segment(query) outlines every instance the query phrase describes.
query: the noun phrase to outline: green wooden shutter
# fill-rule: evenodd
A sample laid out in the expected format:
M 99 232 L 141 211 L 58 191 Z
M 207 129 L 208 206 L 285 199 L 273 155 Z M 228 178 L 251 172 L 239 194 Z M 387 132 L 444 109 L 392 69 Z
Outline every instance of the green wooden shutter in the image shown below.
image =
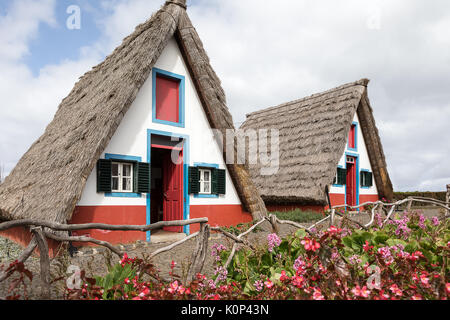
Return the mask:
M 211 170 L 211 193 L 215 195 L 219 194 L 218 193 L 218 170 L 214 168 L 212 169 Z
M 112 185 L 111 176 L 112 166 L 112 162 L 113 161 L 109 160 L 100 159 L 97 163 L 97 192 L 103 192 L 108 193 L 112 192 Z
M 200 182 L 199 169 L 196 167 L 189 167 L 189 174 L 188 172 L 189 178 L 189 194 L 198 194 L 200 191 Z
M 373 174 L 374 173 L 370 172 L 368 174 L 368 186 L 371 187 L 373 186 Z
M 337 184 L 340 185 L 346 185 L 346 178 L 347 170 L 342 168 L 338 168 L 337 175 Z
M 151 176 L 150 178 L 151 167 L 150 163 L 139 162 L 135 164 L 135 165 L 137 177 L 135 177 L 135 189 L 137 193 L 150 193 L 151 189 Z
M 226 193 L 226 170 L 221 169 L 217 169 L 215 170 L 217 173 L 217 194 L 221 195 L 225 195 Z
M 370 172 L 365 171 L 361 171 L 361 186 L 364 187 L 372 187 L 373 185 L 373 174 Z

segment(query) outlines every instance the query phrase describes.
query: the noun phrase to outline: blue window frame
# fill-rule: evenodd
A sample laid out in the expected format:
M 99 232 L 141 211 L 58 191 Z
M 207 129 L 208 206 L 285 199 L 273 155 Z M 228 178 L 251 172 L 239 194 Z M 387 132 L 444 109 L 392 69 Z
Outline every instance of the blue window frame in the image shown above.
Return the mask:
M 135 162 L 142 162 L 142 158 L 140 157 L 123 155 L 113 154 L 107 154 L 109 153 L 105 154 L 105 159 L 110 160 L 115 160 L 118 162 L 122 161 Z M 127 192 L 113 192 L 111 193 L 105 193 L 105 197 L 130 198 L 141 198 L 141 194 L 139 193 Z
M 163 70 L 157 68 L 153 68 L 152 71 L 152 119 L 153 123 L 157 123 L 184 128 L 185 126 L 185 77 L 181 75 L 173 73 Z M 179 81 L 179 122 L 174 122 L 162 120 L 156 118 L 156 80 L 158 75 L 177 80 Z
M 200 163 L 194 163 L 194 167 L 202 168 L 207 169 L 219 169 L 219 165 L 218 164 Z M 194 194 L 194 198 L 219 198 L 219 195 L 217 194 Z

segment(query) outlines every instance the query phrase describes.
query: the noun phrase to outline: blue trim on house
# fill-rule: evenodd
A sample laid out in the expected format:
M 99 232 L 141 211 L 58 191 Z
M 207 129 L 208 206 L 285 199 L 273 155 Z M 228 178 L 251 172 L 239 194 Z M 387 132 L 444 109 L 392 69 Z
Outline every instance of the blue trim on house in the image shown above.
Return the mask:
M 347 149 L 350 151 L 358 152 L 358 123 L 356 122 L 352 122 L 352 127 L 354 124 L 355 128 L 355 138 L 354 136 L 355 144 L 355 148 L 350 148 L 349 145 L 349 140 L 351 139 L 348 139 Z
M 346 185 L 334 184 L 331 186 L 341 188 L 345 186 Z M 338 165 L 337 168 L 346 169 L 346 166 L 344 166 Z
M 106 153 L 105 155 L 105 159 L 109 160 L 124 161 L 143 162 L 141 157 L 124 155 Z M 113 192 L 111 193 L 105 193 L 104 195 L 105 197 L 122 198 L 141 198 L 142 195 L 140 193 L 124 192 Z
M 120 193 L 119 192 L 116 192 L 112 193 L 105 193 L 105 197 L 125 198 L 141 198 L 141 194 L 139 193 L 124 192 Z
M 183 194 L 184 198 L 183 205 L 183 219 L 187 221 L 190 217 L 190 198 L 188 192 L 188 175 L 190 156 L 190 136 L 176 133 L 147 129 L 147 159 L 148 163 L 151 163 L 151 136 L 156 135 L 174 137 L 184 140 L 183 149 L 183 177 L 184 181 L 183 186 Z M 147 224 L 151 224 L 151 214 L 150 205 L 151 195 L 147 193 L 146 206 L 146 218 Z M 188 235 L 190 232 L 190 225 L 185 226 L 183 231 Z M 149 230 L 147 233 L 147 241 L 150 242 L 151 238 L 151 233 Z
M 205 168 L 212 168 L 219 169 L 219 164 L 200 163 L 194 163 L 195 168 L 196 167 Z M 194 198 L 219 198 L 219 195 L 213 194 L 194 194 Z
M 185 76 L 166 71 L 158 68 L 153 68 L 152 71 L 152 119 L 153 123 L 156 123 L 185 128 Z M 156 79 L 157 75 L 162 75 L 169 78 L 176 79 L 180 81 L 179 92 L 179 122 L 174 122 L 162 120 L 156 118 Z
M 110 154 L 106 153 L 105 155 L 105 159 L 110 160 L 108 159 L 114 160 L 118 160 L 133 161 L 142 162 L 142 157 L 133 156 L 114 154 Z

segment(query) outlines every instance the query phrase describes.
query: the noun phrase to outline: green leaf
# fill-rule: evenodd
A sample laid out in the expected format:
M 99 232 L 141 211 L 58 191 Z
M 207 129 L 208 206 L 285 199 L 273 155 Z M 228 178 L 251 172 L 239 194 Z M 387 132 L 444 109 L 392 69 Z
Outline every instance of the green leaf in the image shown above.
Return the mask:
M 386 244 L 390 246 L 403 245 L 405 247 L 409 244 L 403 240 L 399 239 L 388 239 L 386 242 Z
M 346 246 L 350 248 L 352 248 L 352 244 L 353 242 L 351 238 L 350 237 L 346 237 L 342 239 L 342 241 L 344 244 Z

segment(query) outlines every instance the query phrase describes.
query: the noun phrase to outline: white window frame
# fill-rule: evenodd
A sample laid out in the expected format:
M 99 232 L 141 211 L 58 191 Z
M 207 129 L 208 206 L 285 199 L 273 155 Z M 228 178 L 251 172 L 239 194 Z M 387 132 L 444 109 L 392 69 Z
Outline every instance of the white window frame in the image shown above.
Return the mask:
M 111 184 L 114 178 L 118 178 L 118 189 L 112 189 L 113 194 L 114 193 L 133 193 L 134 169 L 133 164 L 128 162 L 112 162 L 112 165 L 118 165 L 118 176 L 116 176 L 112 175 L 111 180 Z M 126 191 L 123 187 L 123 179 L 125 178 L 130 178 L 131 180 L 131 184 L 130 182 L 131 189 Z M 127 165 L 131 167 L 130 174 L 132 175 L 128 176 L 123 176 L 123 165 Z
M 199 175 L 200 189 L 199 194 L 206 195 L 211 195 L 212 193 L 212 170 L 210 169 L 199 168 Z M 209 181 L 205 181 L 204 176 L 206 171 L 207 172 L 209 173 Z M 205 183 L 209 183 L 209 192 L 205 192 Z

